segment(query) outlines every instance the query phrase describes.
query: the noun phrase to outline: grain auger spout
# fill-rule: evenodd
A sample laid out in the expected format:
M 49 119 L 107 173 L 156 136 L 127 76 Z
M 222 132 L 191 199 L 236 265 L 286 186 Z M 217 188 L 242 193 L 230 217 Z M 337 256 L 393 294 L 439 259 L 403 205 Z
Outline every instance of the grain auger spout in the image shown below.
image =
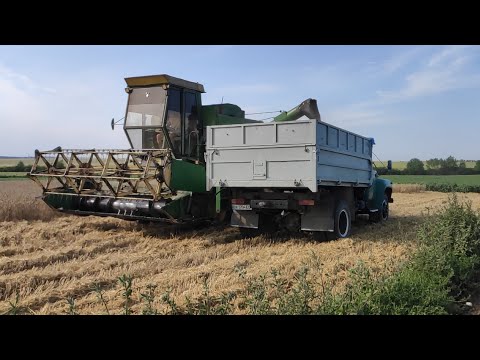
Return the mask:
M 274 118 L 274 121 L 277 122 L 291 121 L 296 120 L 303 116 L 307 116 L 310 119 L 315 119 L 320 122 L 321 120 L 320 114 L 318 110 L 317 101 L 314 99 L 309 98 L 301 103 L 301 104 L 295 107 L 287 112 L 285 111 L 280 114 Z

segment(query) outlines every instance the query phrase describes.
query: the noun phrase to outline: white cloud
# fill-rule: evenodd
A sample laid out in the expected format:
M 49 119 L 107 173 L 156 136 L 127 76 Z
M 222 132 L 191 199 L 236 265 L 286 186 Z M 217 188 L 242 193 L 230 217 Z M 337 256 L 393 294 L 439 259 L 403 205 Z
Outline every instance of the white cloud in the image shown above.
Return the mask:
M 48 93 L 54 93 L 57 91 L 52 88 L 46 88 L 41 86 L 36 83 L 28 76 L 24 74 L 19 73 L 8 67 L 0 63 L 0 79 L 9 80 L 17 86 L 29 90 L 39 90 L 44 91 Z
M 335 110 L 322 114 L 322 121 L 333 124 L 337 126 L 349 129 L 364 128 L 365 126 L 381 124 L 386 121 L 385 114 L 382 110 L 367 109 L 363 109 L 360 107 L 353 105 L 346 108 Z
M 256 84 L 249 84 L 233 86 L 216 88 L 214 91 L 215 93 L 219 93 L 231 95 L 236 94 L 260 94 L 273 93 L 277 92 L 281 90 L 280 86 L 274 84 L 264 83 L 260 83 Z
M 387 61 L 382 64 L 382 69 L 385 74 L 391 74 L 403 68 L 414 61 L 417 60 L 421 53 L 425 51 L 428 47 L 415 47 L 400 53 L 394 53 Z
M 433 55 L 428 63 L 428 67 L 433 67 L 441 65 L 445 65 L 449 60 L 455 59 L 464 52 L 464 50 L 473 48 L 470 46 L 461 46 L 455 45 L 457 46 L 448 46 L 443 49 L 439 52 Z
M 477 55 L 478 47 L 462 46 L 447 46 L 436 51 L 425 59 L 421 54 L 425 49 L 415 48 L 404 53 L 394 60 L 390 60 L 383 64 L 384 74 L 388 75 L 404 67 L 408 64 L 417 64 L 417 69 L 405 76 L 403 85 L 395 89 L 377 91 L 375 96 L 369 100 L 358 102 L 332 110 L 324 115 L 322 113 L 322 119 L 328 123 L 331 118 L 333 124 L 348 128 L 365 127 L 395 122 L 395 118 L 388 114 L 385 105 L 407 101 L 425 96 L 438 94 L 457 89 L 464 89 L 476 87 L 480 87 L 480 73 L 474 72 L 469 67 Z
M 475 54 L 473 50 L 477 49 L 465 46 L 448 46 L 437 52 L 432 55 L 427 63 L 418 70 L 406 76 L 405 80 L 406 84 L 402 88 L 394 90 L 383 90 L 377 92 L 380 102 L 397 102 L 417 97 L 441 93 L 447 91 L 458 89 L 476 87 L 480 86 L 480 73 L 473 73 L 469 72 L 468 66 Z
M 43 88 L 43 89 L 45 92 L 54 94 L 58 91 L 57 90 L 52 88 L 46 87 L 47 88 Z
M 8 131 L 15 127 L 19 127 L 25 129 L 35 124 L 35 120 L 36 118 L 45 114 L 45 110 L 40 101 L 29 92 L 16 86 L 14 82 L 0 77 L 0 127 L 3 136 L 10 137 Z
M 109 120 L 123 113 L 125 109 L 125 95 L 122 84 L 117 84 L 112 80 L 117 80 L 117 75 L 108 74 L 108 81 L 97 72 L 81 73 L 73 74 L 66 78 L 52 79 L 49 85 L 45 87 L 39 86 L 35 78 L 17 72 L 0 64 L 0 155 L 32 156 L 35 149 L 48 150 L 59 145 L 65 148 L 127 148 L 128 144 L 121 128 L 112 133 L 109 124 Z M 106 73 L 102 71 L 104 77 Z

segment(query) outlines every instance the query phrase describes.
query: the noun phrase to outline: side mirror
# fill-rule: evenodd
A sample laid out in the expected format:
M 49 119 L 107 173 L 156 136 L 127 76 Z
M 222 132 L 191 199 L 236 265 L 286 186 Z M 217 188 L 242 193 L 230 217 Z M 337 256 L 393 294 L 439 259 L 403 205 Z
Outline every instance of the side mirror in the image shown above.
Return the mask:
M 392 170 L 392 161 L 390 160 L 388 160 L 387 164 L 387 168 L 389 171 Z
M 124 124 L 119 124 L 120 121 L 126 118 L 124 117 L 120 119 L 116 121 L 115 121 L 113 117 L 111 121 L 111 126 L 112 130 L 114 130 L 114 126 L 117 125 L 122 125 Z

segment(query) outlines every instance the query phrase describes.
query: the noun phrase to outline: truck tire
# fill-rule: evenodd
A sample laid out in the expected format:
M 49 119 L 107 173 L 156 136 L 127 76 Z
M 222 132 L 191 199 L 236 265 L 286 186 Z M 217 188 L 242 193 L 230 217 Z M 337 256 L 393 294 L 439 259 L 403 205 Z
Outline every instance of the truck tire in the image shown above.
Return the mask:
M 350 207 L 346 200 L 340 200 L 337 204 L 334 216 L 334 228 L 333 237 L 338 238 L 345 238 L 351 235 L 351 231 L 352 223 L 352 219 Z
M 389 198 L 387 194 L 384 194 L 384 198 L 382 202 L 381 208 L 376 212 L 370 214 L 369 216 L 369 220 L 373 222 L 380 222 L 388 220 L 389 216 Z

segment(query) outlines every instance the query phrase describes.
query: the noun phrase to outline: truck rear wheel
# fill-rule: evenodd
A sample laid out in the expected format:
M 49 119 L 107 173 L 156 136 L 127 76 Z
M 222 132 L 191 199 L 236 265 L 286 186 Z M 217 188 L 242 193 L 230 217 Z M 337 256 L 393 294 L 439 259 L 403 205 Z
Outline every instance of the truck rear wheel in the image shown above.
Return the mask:
M 350 208 L 345 200 L 340 200 L 337 205 L 335 213 L 334 222 L 334 230 L 333 234 L 335 238 L 345 238 L 351 235 L 351 213 Z
M 389 216 L 389 198 L 387 194 L 384 194 L 384 199 L 383 199 L 381 207 L 375 212 L 370 214 L 369 217 L 370 221 L 375 222 L 379 222 L 388 220 Z

